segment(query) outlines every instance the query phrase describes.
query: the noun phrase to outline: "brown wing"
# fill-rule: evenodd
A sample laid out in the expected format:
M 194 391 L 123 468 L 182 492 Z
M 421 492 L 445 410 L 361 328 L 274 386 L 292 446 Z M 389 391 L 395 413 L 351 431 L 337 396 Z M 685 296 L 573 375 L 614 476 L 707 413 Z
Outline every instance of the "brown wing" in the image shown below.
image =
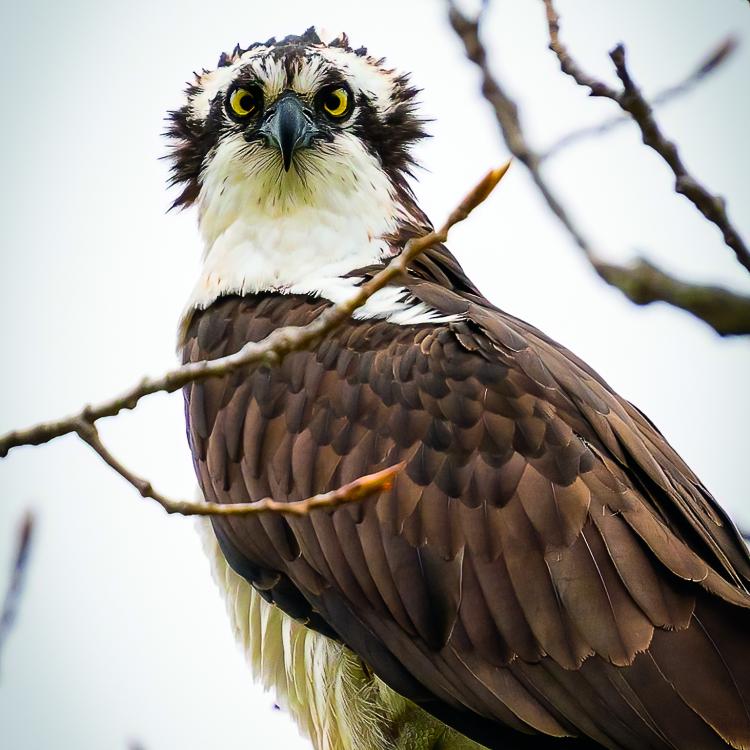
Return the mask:
M 527 325 L 485 305 L 427 284 L 414 284 L 413 293 L 445 310 L 464 312 L 466 320 L 446 325 L 398 326 L 380 321 L 349 322 L 312 352 L 293 353 L 278 367 L 192 385 L 185 391 L 190 441 L 199 478 L 207 499 L 226 502 L 271 496 L 280 500 L 300 500 L 402 460 L 407 465 L 390 492 L 360 504 L 301 518 L 273 516 L 215 519 L 215 530 L 229 563 L 286 612 L 350 646 L 384 681 L 446 722 L 489 747 L 586 747 L 591 741 L 612 748 L 750 747 L 750 628 L 747 553 L 723 513 L 654 427 L 569 353 Z M 224 355 L 286 323 L 303 324 L 319 313 L 324 303 L 306 298 L 270 295 L 226 299 L 194 317 L 186 336 L 186 361 Z

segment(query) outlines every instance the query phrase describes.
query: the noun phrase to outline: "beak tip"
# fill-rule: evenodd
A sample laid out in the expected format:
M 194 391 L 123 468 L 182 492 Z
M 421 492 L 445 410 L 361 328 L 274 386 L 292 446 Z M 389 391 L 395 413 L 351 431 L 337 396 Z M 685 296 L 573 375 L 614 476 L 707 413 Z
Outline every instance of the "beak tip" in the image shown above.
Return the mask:
M 283 95 L 260 130 L 266 137 L 267 142 L 274 144 L 279 150 L 281 154 L 284 171 L 288 173 L 291 168 L 295 151 L 308 145 L 312 136 L 314 129 L 304 114 L 302 103 L 296 95 Z

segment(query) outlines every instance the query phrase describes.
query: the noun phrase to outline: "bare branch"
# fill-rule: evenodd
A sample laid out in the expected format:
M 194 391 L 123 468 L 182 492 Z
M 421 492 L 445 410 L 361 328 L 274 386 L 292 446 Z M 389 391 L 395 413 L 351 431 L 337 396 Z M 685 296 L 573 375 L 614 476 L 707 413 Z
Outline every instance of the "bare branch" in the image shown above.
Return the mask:
M 738 45 L 738 38 L 730 36 L 723 40 L 714 50 L 709 53 L 690 75 L 678 83 L 660 91 L 651 100 L 652 107 L 661 106 L 689 92 L 700 82 L 724 63 L 736 49 Z M 562 136 L 551 144 L 540 156 L 541 161 L 553 157 L 563 150 L 578 142 L 603 135 L 622 125 L 633 122 L 630 114 L 620 114 L 605 120 L 595 125 L 581 128 L 570 132 Z
M 464 45 L 467 56 L 480 70 L 482 77 L 482 93 L 494 110 L 498 124 L 511 154 L 526 166 L 534 182 L 542 194 L 549 207 L 569 232 L 579 247 L 594 264 L 597 262 L 593 248 L 574 224 L 544 179 L 539 169 L 540 157 L 527 142 L 521 124 L 517 105 L 510 97 L 490 70 L 485 49 L 479 38 L 479 23 L 465 18 L 451 2 L 449 16 L 452 26 Z
M 683 164 L 676 145 L 663 135 L 653 115 L 653 111 L 630 76 L 626 66 L 625 46 L 619 45 L 609 54 L 624 86 L 624 92 L 616 100 L 624 110 L 629 112 L 641 130 L 643 142 L 659 154 L 670 167 L 675 177 L 675 191 L 689 199 L 705 218 L 719 228 L 727 245 L 734 250 L 737 260 L 750 272 L 750 251 L 734 226 L 730 223 L 723 198 L 712 194 L 691 175 Z
M 604 83 L 585 73 L 578 65 L 570 55 L 567 49 L 559 39 L 559 16 L 556 11 L 551 0 L 543 0 L 545 5 L 550 39 L 549 47 L 557 56 L 562 70 L 565 74 L 571 76 L 579 85 L 590 89 L 591 95 L 609 98 L 617 100 L 618 92 Z
M 75 431 L 113 470 L 139 491 L 141 497 L 153 499 L 169 514 L 178 514 L 186 516 L 248 515 L 271 512 L 289 515 L 304 515 L 313 510 L 324 508 L 332 509 L 344 504 L 360 500 L 390 488 L 397 473 L 403 468 L 404 464 L 400 463 L 380 471 L 359 478 L 335 490 L 299 501 L 285 502 L 266 498 L 251 502 L 231 503 L 197 502 L 171 499 L 156 491 L 149 481 L 135 474 L 121 463 L 104 445 L 95 426 L 82 420 Z
M 350 299 L 329 308 L 307 325 L 278 328 L 261 341 L 247 343 L 236 353 L 213 360 L 185 364 L 157 378 L 146 378 L 123 394 L 96 405 L 89 405 L 76 414 L 61 419 L 41 423 L 25 429 L 13 431 L 0 437 L 0 458 L 6 456 L 11 449 L 23 445 L 38 445 L 70 433 L 80 434 L 82 424 L 93 425 L 98 419 L 114 416 L 124 410 L 133 409 L 143 397 L 159 392 L 173 393 L 188 383 L 226 375 L 246 366 L 276 365 L 290 352 L 310 348 L 324 336 L 346 320 L 377 291 L 394 278 L 406 272 L 409 264 L 414 258 L 429 247 L 445 241 L 452 226 L 468 217 L 471 212 L 487 198 L 510 166 L 508 162 L 503 167 L 489 171 L 450 215 L 442 227 L 423 236 L 410 239 L 400 254 L 362 286 Z
M 623 91 L 618 91 L 584 73 L 571 56 L 559 38 L 559 17 L 551 0 L 543 0 L 546 8 L 551 50 L 557 55 L 562 71 L 573 78 L 580 85 L 590 89 L 592 95 L 608 98 L 616 103 L 631 116 L 641 131 L 643 142 L 659 154 L 675 175 L 675 191 L 689 199 L 705 218 L 719 228 L 727 245 L 734 251 L 738 261 L 750 272 L 750 251 L 729 219 L 723 198 L 713 195 L 690 174 L 681 159 L 676 145 L 664 136 L 653 115 L 653 109 L 632 79 L 626 65 L 625 47 L 620 43 L 610 54 L 618 76 L 623 85 Z
M 338 489 L 295 502 L 281 502 L 268 498 L 252 502 L 236 503 L 195 502 L 171 499 L 156 491 L 150 482 L 134 473 L 118 460 L 104 445 L 95 424 L 101 418 L 117 415 L 123 409 L 133 409 L 143 397 L 161 391 L 172 392 L 191 382 L 227 375 L 241 368 L 269 364 L 278 364 L 288 352 L 309 348 L 338 325 L 348 319 L 355 310 L 393 278 L 406 272 L 409 264 L 417 255 L 436 243 L 444 242 L 451 227 L 464 219 L 487 198 L 509 168 L 508 164 L 489 172 L 474 188 L 451 214 L 441 228 L 424 236 L 410 239 L 400 254 L 362 286 L 349 300 L 331 307 L 306 326 L 279 328 L 261 341 L 248 343 L 236 353 L 219 359 L 188 364 L 167 373 L 160 378 L 145 379 L 122 395 L 95 406 L 87 406 L 79 413 L 63 419 L 39 424 L 27 429 L 12 432 L 0 438 L 0 457 L 4 456 L 14 447 L 22 445 L 37 445 L 66 434 L 75 433 L 95 451 L 106 464 L 138 490 L 142 497 L 153 499 L 168 513 L 187 515 L 245 515 L 269 512 L 293 515 L 303 515 L 320 508 L 331 509 L 343 504 L 359 500 L 390 487 L 396 474 L 404 467 L 402 463 L 360 478 Z
M 639 259 L 633 265 L 626 267 L 599 263 L 598 273 L 609 283 L 617 287 L 635 304 L 644 305 L 661 300 L 689 312 L 706 322 L 719 334 L 724 336 L 750 333 L 750 297 L 739 295 L 718 286 L 690 284 L 671 277 L 644 259 Z
M 493 109 L 499 126 L 510 152 L 525 165 L 550 209 L 560 221 L 601 278 L 639 304 L 663 301 L 686 310 L 710 325 L 721 335 L 750 333 L 747 317 L 748 299 L 722 290 L 715 308 L 711 308 L 704 302 L 706 286 L 694 286 L 678 280 L 642 261 L 629 268 L 605 262 L 569 215 L 541 172 L 541 157 L 526 140 L 517 106 L 490 70 L 486 51 L 479 37 L 479 22 L 464 17 L 451 2 L 449 18 L 454 30 L 463 43 L 468 58 L 479 68 L 482 79 L 482 93 Z M 588 85 L 595 83 L 580 71 L 565 50 L 566 69 Z M 609 90 L 606 86 L 595 86 L 600 95 Z M 737 311 L 727 309 L 736 302 L 739 307 Z
M 34 525 L 34 515 L 30 512 L 26 512 L 20 525 L 17 535 L 17 545 L 12 567 L 9 585 L 0 610 L 0 653 L 15 620 L 28 564 Z

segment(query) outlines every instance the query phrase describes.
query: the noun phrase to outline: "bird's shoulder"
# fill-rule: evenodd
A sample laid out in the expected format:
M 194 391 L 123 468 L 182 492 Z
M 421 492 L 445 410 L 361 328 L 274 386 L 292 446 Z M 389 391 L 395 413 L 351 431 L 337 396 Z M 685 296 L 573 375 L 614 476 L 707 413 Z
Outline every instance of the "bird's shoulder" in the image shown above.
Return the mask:
M 703 716 L 726 738 L 748 731 L 713 714 L 712 698 L 690 696 L 691 674 L 668 655 L 700 651 L 722 701 L 735 718 L 744 712 L 726 656 L 710 651 L 718 630 L 715 607 L 748 607 L 748 555 L 719 506 L 653 425 L 582 361 L 529 325 L 492 306 L 443 258 L 427 255 L 423 267 L 400 281 L 414 298 L 451 318 L 447 322 L 400 325 L 381 319 L 348 320 L 311 351 L 292 351 L 277 367 L 262 367 L 187 386 L 186 405 L 193 456 L 206 499 L 228 502 L 271 496 L 280 500 L 304 499 L 400 461 L 406 464 L 390 491 L 357 505 L 297 518 L 274 516 L 214 519 L 214 527 L 229 563 L 283 610 L 349 645 L 392 687 L 474 738 L 494 747 L 498 735 L 476 718 L 486 715 L 516 730 L 556 736 L 587 734 L 604 743 L 639 748 L 650 727 L 598 730 L 595 703 L 603 701 L 612 709 L 624 698 L 616 690 L 564 716 L 564 707 L 583 686 L 571 674 L 605 675 L 608 665 L 637 666 L 638 679 L 663 679 Z M 193 316 L 183 345 L 186 362 L 227 355 L 283 325 L 306 325 L 330 305 L 320 298 L 269 293 L 225 298 Z M 700 613 L 714 634 L 703 635 L 693 623 L 703 600 L 714 602 Z M 636 661 L 643 651 L 652 661 Z

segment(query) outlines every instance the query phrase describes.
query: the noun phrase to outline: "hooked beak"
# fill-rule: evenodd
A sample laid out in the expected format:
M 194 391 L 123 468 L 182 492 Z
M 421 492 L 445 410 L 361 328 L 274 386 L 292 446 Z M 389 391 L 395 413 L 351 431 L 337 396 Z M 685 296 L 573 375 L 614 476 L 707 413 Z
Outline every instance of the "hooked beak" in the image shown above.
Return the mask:
M 264 136 L 266 142 L 276 146 L 281 152 L 284 168 L 288 172 L 291 166 L 293 155 L 297 149 L 309 146 L 315 132 L 315 128 L 304 113 L 303 104 L 296 95 L 289 93 L 281 97 L 274 107 L 270 109 L 260 129 L 260 133 Z

